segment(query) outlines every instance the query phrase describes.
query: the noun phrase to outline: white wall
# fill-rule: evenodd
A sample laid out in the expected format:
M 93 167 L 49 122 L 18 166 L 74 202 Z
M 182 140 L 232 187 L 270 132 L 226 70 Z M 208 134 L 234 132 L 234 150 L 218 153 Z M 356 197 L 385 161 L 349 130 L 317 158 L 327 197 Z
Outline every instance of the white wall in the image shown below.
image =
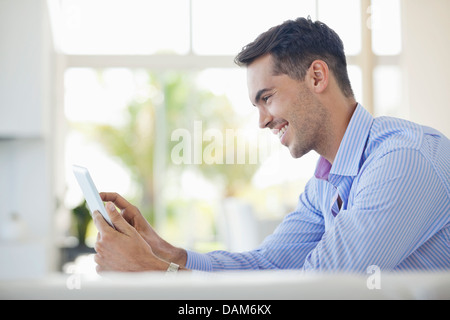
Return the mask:
M 433 127 L 450 137 L 450 26 L 450 0 L 402 0 L 403 15 L 404 65 L 404 74 L 407 102 L 410 107 L 410 120 Z
M 47 8 L 45 0 L 0 0 L 0 219 L 0 278 L 34 277 L 42 275 L 51 270 L 54 259 L 53 229 L 52 224 L 55 203 L 52 190 L 53 179 L 51 126 L 52 74 L 52 48 Z

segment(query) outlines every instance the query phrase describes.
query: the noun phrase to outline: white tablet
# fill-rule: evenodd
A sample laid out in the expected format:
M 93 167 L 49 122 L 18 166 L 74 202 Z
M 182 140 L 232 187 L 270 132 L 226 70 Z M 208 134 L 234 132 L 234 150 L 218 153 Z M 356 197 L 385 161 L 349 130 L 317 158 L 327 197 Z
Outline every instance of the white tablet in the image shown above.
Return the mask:
M 73 171 L 78 182 L 82 190 L 91 214 L 95 211 L 99 211 L 107 222 L 114 228 L 114 227 L 105 209 L 103 201 L 102 201 L 95 185 L 87 169 L 81 166 L 73 165 Z

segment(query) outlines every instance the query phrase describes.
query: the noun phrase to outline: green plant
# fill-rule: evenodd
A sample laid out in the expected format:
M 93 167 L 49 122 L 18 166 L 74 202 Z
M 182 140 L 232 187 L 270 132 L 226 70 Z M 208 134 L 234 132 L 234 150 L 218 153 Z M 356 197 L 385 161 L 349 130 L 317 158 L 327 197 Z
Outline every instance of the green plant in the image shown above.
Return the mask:
M 85 243 L 88 225 L 92 219 L 91 215 L 87 207 L 86 200 L 79 205 L 73 209 L 72 210 L 72 215 L 75 221 L 76 234 L 79 241 L 79 245 L 84 245 Z

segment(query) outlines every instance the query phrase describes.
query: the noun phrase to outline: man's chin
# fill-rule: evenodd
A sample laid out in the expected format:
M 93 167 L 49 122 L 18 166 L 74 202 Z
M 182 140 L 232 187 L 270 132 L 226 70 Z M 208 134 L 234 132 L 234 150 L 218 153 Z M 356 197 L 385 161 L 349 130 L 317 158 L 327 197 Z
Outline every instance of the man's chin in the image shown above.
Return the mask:
M 306 150 L 299 148 L 295 148 L 295 146 L 287 146 L 289 150 L 292 157 L 292 158 L 297 159 L 301 158 L 302 157 L 311 151 L 312 150 Z

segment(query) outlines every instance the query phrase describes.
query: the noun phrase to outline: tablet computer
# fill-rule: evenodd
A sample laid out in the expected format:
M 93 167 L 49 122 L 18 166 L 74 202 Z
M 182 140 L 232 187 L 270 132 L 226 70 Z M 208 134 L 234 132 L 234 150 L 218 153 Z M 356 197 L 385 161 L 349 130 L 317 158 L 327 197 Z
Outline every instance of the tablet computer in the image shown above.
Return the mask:
M 90 175 L 89 171 L 85 168 L 77 165 L 73 165 L 72 168 L 75 176 L 78 182 L 86 200 L 89 209 L 92 215 L 94 211 L 99 211 L 110 226 L 114 227 L 108 215 L 103 202 L 100 197 L 99 193 Z

